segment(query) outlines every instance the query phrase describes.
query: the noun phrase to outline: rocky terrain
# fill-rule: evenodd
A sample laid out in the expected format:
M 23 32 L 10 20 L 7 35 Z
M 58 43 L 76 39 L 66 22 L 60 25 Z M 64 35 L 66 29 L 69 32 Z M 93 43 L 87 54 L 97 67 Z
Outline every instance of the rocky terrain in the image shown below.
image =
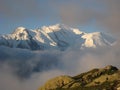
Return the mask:
M 80 74 L 72 77 L 73 76 L 67 76 L 65 75 L 56 77 L 48 81 L 42 86 L 37 90 L 120 90 L 120 70 L 117 68 L 111 65 L 109 65 L 104 68 L 99 68 L 101 69 L 96 68 L 87 72 L 83 73 Z

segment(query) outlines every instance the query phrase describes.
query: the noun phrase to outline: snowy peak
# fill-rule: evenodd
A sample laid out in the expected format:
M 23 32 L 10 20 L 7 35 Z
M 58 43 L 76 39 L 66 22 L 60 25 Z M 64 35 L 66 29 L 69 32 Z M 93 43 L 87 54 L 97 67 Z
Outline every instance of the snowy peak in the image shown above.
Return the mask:
M 14 34 L 24 33 L 25 32 L 26 34 L 27 30 L 27 29 L 23 27 L 18 27 L 18 29 L 17 27 L 13 33 Z
M 95 32 L 91 33 L 87 33 L 82 36 L 82 37 L 85 41 L 86 42 L 81 45 L 84 47 L 93 47 L 94 48 L 102 46 L 112 46 L 112 45 L 115 41 L 115 39 L 114 39 L 108 35 L 101 32 Z
M 55 24 L 57 25 L 46 26 L 42 26 L 44 27 L 34 30 L 29 30 L 23 27 L 18 27 L 12 34 L 2 35 L 0 37 L 0 45 L 4 45 L 10 47 L 26 49 L 34 50 L 38 50 L 55 49 L 64 50 L 70 47 L 71 48 L 83 49 L 84 48 L 94 48 L 106 46 L 112 46 L 115 41 L 113 38 L 108 35 L 105 34 L 100 32 L 87 33 L 83 32 L 78 29 L 69 27 L 63 24 Z
M 85 43 L 81 45 L 84 47 L 91 47 L 96 48 L 96 46 L 100 46 L 104 45 L 104 43 L 102 39 L 101 33 L 99 32 L 95 32 L 93 33 L 84 34 L 82 37 L 84 40 L 85 38 Z
M 63 24 L 57 24 L 55 25 L 47 26 L 43 26 L 42 29 L 44 31 L 47 33 L 55 32 L 63 30 L 67 30 L 71 29 Z
M 82 34 L 83 32 L 78 29 L 72 28 L 74 33 L 77 34 Z
M 21 27 L 17 27 L 19 28 L 16 28 L 14 32 L 11 34 L 13 38 L 14 36 L 16 39 L 17 40 L 25 40 L 29 39 L 29 30 L 25 29 L 27 28 Z
M 80 29 L 72 28 L 71 28 L 63 24 L 58 24 L 54 25 L 48 26 L 43 26 L 41 29 L 47 33 L 56 32 L 65 31 L 69 31 L 70 33 L 70 31 L 76 34 L 81 34 L 84 33 L 79 30 Z

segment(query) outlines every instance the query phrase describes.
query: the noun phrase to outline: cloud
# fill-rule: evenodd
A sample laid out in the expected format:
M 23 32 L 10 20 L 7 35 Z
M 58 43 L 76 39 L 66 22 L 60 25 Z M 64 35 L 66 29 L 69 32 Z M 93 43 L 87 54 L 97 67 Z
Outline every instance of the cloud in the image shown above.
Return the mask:
M 23 77 L 28 77 L 34 72 L 41 72 L 46 70 L 46 71 L 50 69 L 55 68 L 57 69 L 59 67 L 58 63 L 59 64 L 61 63 L 60 58 L 61 53 L 58 52 L 60 51 L 54 51 L 50 53 L 48 52 L 50 51 L 33 51 L 25 50 L 17 49 L 13 49 L 5 47 L 0 47 L 0 61 L 1 63 L 5 63 L 12 67 L 14 70 L 15 74 L 17 74 L 19 76 L 25 78 Z M 10 51 L 12 52 L 7 52 Z
M 51 53 L 48 52 L 50 51 L 33 51 L 18 49 L 14 49 L 2 46 L 0 48 L 0 89 L 3 90 L 37 90 L 39 86 L 43 84 L 44 83 L 49 79 L 62 74 L 65 72 L 61 70 L 61 66 L 62 66 L 60 59 L 61 53 L 58 51 L 51 51 Z M 11 52 L 8 52 L 9 51 Z
M 41 20 L 41 22 L 43 18 L 48 20 L 47 17 L 53 18 L 51 20 L 53 21 L 59 18 L 61 22 L 68 24 L 71 24 L 72 26 L 77 25 L 77 26 L 84 25 L 82 26 L 87 25 L 91 23 L 95 24 L 94 25 L 93 27 L 101 28 L 103 30 L 108 30 L 108 32 L 114 33 L 118 35 L 117 31 L 118 32 L 119 32 L 120 24 L 119 26 L 120 21 L 119 16 L 120 18 L 120 4 L 119 6 L 120 0 L 82 0 L 65 0 L 67 1 L 62 0 L 58 1 L 54 0 L 39 0 L 41 1 L 33 0 L 10 0 L 12 1 L 5 0 L 1 0 L 0 3 L 0 14 L 8 17 L 8 19 L 12 20 L 16 19 L 17 20 L 24 20 L 24 18 L 28 18 L 28 17 Z
M 15 49 L 4 47 L 0 47 L 0 89 L 3 90 L 27 90 L 36 90 L 48 80 L 51 78 L 61 75 L 69 75 L 73 76 L 83 72 L 85 72 L 91 69 L 96 68 L 104 67 L 107 65 L 112 65 L 119 67 L 120 62 L 119 60 L 120 56 L 120 52 L 119 43 L 112 47 L 109 47 L 93 49 L 86 49 L 82 50 L 70 48 L 68 50 L 64 51 L 40 51 L 32 51 L 19 49 Z
M 52 16 L 54 12 L 52 12 L 53 10 L 50 8 L 49 3 L 51 1 L 43 0 L 45 1 L 39 0 L 41 1 L 35 0 L 10 0 L 12 1 L 4 0 L 0 0 L 0 12 L 1 16 L 5 17 L 10 21 L 18 22 L 19 21 L 24 21 L 24 19 L 28 18 L 32 18 L 34 20 L 39 19 L 37 20 L 42 20 L 43 18 L 45 19 L 46 17 L 46 19 L 50 17 L 52 18 Z M 49 12 L 49 10 L 51 10 L 52 13 Z
M 5 18 L 1 20 L 4 20 L 6 23 L 5 19 L 8 21 L 12 21 L 13 25 L 16 22 L 18 22 L 22 24 L 21 22 L 25 23 L 24 24 L 29 22 L 29 20 L 32 21 L 36 22 L 35 23 L 40 21 L 41 23 L 46 22 L 46 24 L 50 23 L 49 24 L 54 22 L 55 21 L 69 25 L 75 27 L 75 26 L 79 27 L 81 26 L 85 27 L 89 25 L 92 25 L 92 27 L 96 27 L 96 29 L 105 31 L 109 33 L 111 33 L 118 36 L 119 37 L 120 32 L 119 28 L 120 28 L 119 22 L 120 24 L 120 18 L 119 20 L 120 14 L 120 4 L 119 6 L 120 0 L 80 0 L 65 0 L 67 1 L 62 0 L 58 1 L 58 0 L 20 0 L 10 0 L 12 1 L 4 0 L 0 0 L 0 16 Z M 9 27 L 11 27 L 10 25 Z
M 120 20 L 120 18 L 119 20 L 120 14 L 120 4 L 119 6 L 120 0 L 113 0 L 115 1 L 111 0 L 67 0 L 64 2 L 60 2 L 56 1 L 56 2 L 54 1 L 52 5 L 55 7 L 53 8 L 57 8 L 57 12 L 60 14 L 57 14 L 61 17 L 61 21 L 66 24 L 74 26 L 76 25 L 77 26 L 87 26 L 91 24 L 92 24 L 93 27 L 97 27 L 100 30 L 107 31 L 105 32 L 111 33 L 117 35 L 119 35 L 120 33 L 120 29 L 119 31 L 120 25 L 119 26 Z
M 14 70 L 8 65 L 4 64 L 2 68 L 0 68 L 0 89 L 3 90 L 22 90 L 20 89 L 25 90 L 37 90 L 40 85 L 41 85 L 50 78 L 52 78 L 63 73 L 62 71 L 55 69 L 57 70 L 51 70 L 47 72 L 45 71 L 41 73 L 39 73 L 33 74 L 31 78 L 27 79 L 22 79 L 18 78 L 15 74 L 14 75 L 12 71 Z
M 105 47 L 94 49 L 78 50 L 73 50 L 73 49 L 66 51 L 62 57 L 63 62 L 64 64 L 64 68 L 65 72 L 69 75 L 74 75 L 78 74 L 82 72 L 85 72 L 91 69 L 96 68 L 100 68 L 104 67 L 108 65 L 112 65 L 117 67 L 120 68 L 119 63 L 120 65 L 119 57 L 120 59 L 120 50 L 119 46 L 118 48 L 119 44 L 114 45 L 116 46 L 110 47 Z

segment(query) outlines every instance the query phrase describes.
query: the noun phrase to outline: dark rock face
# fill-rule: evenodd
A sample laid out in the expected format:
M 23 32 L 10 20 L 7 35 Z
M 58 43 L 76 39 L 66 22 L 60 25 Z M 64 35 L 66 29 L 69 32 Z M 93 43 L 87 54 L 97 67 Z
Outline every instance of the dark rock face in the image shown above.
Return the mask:
M 118 69 L 118 68 L 111 65 L 109 65 L 105 67 L 105 69 L 110 70 L 117 71 Z

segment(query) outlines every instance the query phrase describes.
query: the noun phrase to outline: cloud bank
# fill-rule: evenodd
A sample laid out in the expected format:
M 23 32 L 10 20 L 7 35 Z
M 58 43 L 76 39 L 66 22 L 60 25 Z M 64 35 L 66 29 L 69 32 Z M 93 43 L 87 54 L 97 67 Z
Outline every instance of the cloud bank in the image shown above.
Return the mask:
M 120 54 L 120 48 L 115 48 L 119 46 L 118 44 L 118 46 L 101 48 L 96 49 L 76 50 L 69 48 L 68 50 L 64 51 L 33 51 L 17 49 L 13 49 L 5 47 L 0 47 L 0 89 L 3 90 L 37 90 L 39 86 L 43 85 L 43 83 L 44 83 L 51 78 L 61 75 L 75 75 L 89 70 L 95 68 L 104 67 L 107 65 L 113 65 L 118 67 L 119 69 L 120 60 L 119 62 Z

